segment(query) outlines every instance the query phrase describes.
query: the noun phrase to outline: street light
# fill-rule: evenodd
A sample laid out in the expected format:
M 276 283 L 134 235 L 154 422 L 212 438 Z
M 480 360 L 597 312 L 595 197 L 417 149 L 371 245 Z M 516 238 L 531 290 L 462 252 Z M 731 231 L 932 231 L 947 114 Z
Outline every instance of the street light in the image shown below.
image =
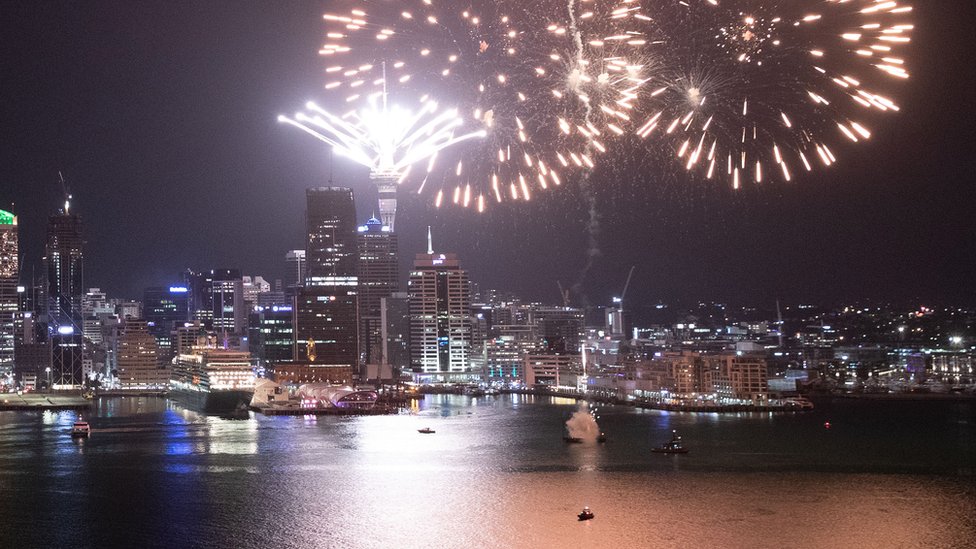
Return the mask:
M 47 374 L 48 382 L 47 389 L 49 393 L 52 389 L 51 384 L 51 367 L 46 367 L 45 370 Z

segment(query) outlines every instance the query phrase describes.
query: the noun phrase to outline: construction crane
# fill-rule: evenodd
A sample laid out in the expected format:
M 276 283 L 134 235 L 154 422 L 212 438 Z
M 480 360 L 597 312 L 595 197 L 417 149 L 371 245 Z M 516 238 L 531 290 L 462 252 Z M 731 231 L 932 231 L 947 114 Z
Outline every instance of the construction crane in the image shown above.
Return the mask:
M 556 280 L 562 302 L 563 307 L 570 308 L 570 293 L 568 289 L 564 289 L 560 281 Z
M 64 211 L 65 215 L 69 215 L 70 205 L 70 200 L 72 199 L 72 195 L 69 193 L 67 185 L 62 173 L 59 169 L 58 173 L 61 189 L 63 194 L 65 198 L 64 207 Z
M 623 289 L 619 298 L 614 298 L 614 303 L 617 304 L 617 314 L 619 315 L 620 333 L 623 334 L 624 314 L 624 301 L 634 271 L 637 266 L 632 266 L 629 272 Z

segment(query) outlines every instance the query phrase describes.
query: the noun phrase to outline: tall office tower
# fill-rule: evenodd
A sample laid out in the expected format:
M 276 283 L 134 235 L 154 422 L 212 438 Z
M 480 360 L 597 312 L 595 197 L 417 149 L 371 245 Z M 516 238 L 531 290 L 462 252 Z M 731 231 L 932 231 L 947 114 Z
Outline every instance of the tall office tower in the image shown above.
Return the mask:
M 171 286 L 167 287 L 150 287 L 145 289 L 143 304 L 143 317 L 147 322 L 148 332 L 156 339 L 158 358 L 161 363 L 169 362 L 176 354 L 176 346 L 174 342 L 176 328 L 183 325 L 189 321 L 189 293 L 187 288 L 183 286 Z
M 321 187 L 307 190 L 306 227 L 307 225 L 305 288 L 298 288 L 295 300 L 295 359 L 315 364 L 359 367 L 357 277 L 357 260 L 355 206 L 351 188 Z
M 461 269 L 459 260 L 455 254 L 438 254 L 434 253 L 428 229 L 428 249 L 426 254 L 417 254 L 409 279 L 408 287 L 410 318 L 411 365 L 415 373 L 444 374 L 467 372 L 470 341 L 470 289 L 467 271 Z
M 55 389 L 76 387 L 83 383 L 83 322 L 82 309 L 83 283 L 83 245 L 80 216 L 70 213 L 70 203 L 66 203 L 63 211 L 49 218 L 44 263 L 47 277 L 46 292 L 46 314 L 51 333 L 52 351 L 52 385 Z
M 356 254 L 356 238 L 355 207 L 352 189 L 336 187 L 307 188 L 306 235 L 306 285 L 328 285 L 329 277 L 355 277 L 357 265 Z
M 246 328 L 247 312 L 244 300 L 243 279 L 239 270 L 235 269 L 218 269 L 210 271 L 212 306 L 212 322 L 213 330 L 219 334 L 243 334 Z
M 181 274 L 182 282 L 182 287 L 186 288 L 188 292 L 188 309 L 189 317 L 193 320 L 199 321 L 204 328 L 208 329 L 212 328 L 212 280 L 207 273 L 197 272 L 188 269 Z
M 355 276 L 347 286 L 337 284 L 329 286 L 311 286 L 300 289 L 295 299 L 295 343 L 294 356 L 296 361 L 324 365 L 349 367 L 356 371 L 359 364 L 357 299 Z
M 13 370 L 14 362 L 14 346 L 15 334 L 14 317 L 19 309 L 18 280 L 19 276 L 19 258 L 17 217 L 8 211 L 0 210 L 0 375 L 10 374 Z
M 561 354 L 579 354 L 585 336 L 584 315 L 582 310 L 568 307 L 534 307 L 531 311 L 532 323 L 536 326 L 538 334 L 543 338 L 546 352 Z
M 148 323 L 143 320 L 129 318 L 124 323 L 124 334 L 119 337 L 117 362 L 118 378 L 122 389 L 160 390 L 168 387 L 169 377 L 169 370 L 158 361 L 156 340 L 149 332 Z
M 249 315 L 248 330 L 248 351 L 263 364 L 273 364 L 294 361 L 294 309 L 290 303 L 280 302 L 278 304 L 260 305 L 254 308 Z
M 382 355 L 384 359 L 384 364 L 390 366 L 393 374 L 398 380 L 400 372 L 408 371 L 410 366 L 410 349 L 409 345 L 410 327 L 409 301 L 407 292 L 395 292 L 391 296 L 381 298 L 381 325 L 383 329 L 381 339 L 383 346 Z
M 294 287 L 304 285 L 306 273 L 306 250 L 292 250 L 287 252 L 285 256 L 286 266 L 286 273 L 284 283 L 285 287 Z
M 367 221 L 366 225 L 359 228 L 357 242 L 359 261 L 358 284 L 360 330 L 359 332 L 361 357 L 366 364 L 388 364 L 388 359 L 383 353 L 381 310 L 381 298 L 389 297 L 398 290 L 398 246 L 396 234 L 374 217 Z

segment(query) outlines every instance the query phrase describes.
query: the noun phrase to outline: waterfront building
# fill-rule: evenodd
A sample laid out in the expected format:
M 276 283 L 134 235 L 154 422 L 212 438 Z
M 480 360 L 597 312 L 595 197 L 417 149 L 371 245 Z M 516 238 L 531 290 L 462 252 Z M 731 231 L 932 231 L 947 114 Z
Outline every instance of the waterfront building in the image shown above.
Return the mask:
M 308 286 L 299 289 L 295 302 L 295 325 L 294 355 L 295 361 L 326 365 L 345 366 L 359 368 L 356 277 L 332 277 L 329 286 Z
M 523 366 L 526 387 L 544 387 L 555 390 L 577 391 L 582 384 L 583 378 L 581 355 L 532 354 L 524 356 Z
M 0 375 L 11 373 L 14 367 L 15 349 L 15 316 L 19 309 L 18 281 L 20 272 L 19 259 L 19 250 L 17 217 L 8 211 L 0 210 Z
M 83 383 L 84 370 L 83 357 L 83 320 L 82 307 L 83 285 L 83 244 L 81 219 L 78 215 L 70 213 L 70 203 L 66 201 L 64 210 L 50 217 L 47 232 L 47 239 L 43 261 L 46 275 L 45 296 L 45 314 L 51 334 L 52 352 L 52 387 L 56 389 L 67 389 L 79 386 Z
M 275 304 L 277 305 L 257 306 L 252 311 L 248 322 L 249 328 L 248 346 L 252 354 L 261 364 L 268 363 L 272 364 L 294 360 L 294 307 L 290 304 Z
M 144 319 L 125 319 L 124 325 L 124 333 L 119 337 L 117 359 L 118 381 L 121 389 L 144 390 L 161 390 L 166 388 L 169 382 L 169 369 L 160 364 L 157 355 L 157 345 L 155 337 L 150 333 L 148 324 Z
M 546 351 L 534 325 L 495 325 L 493 329 L 494 336 L 484 342 L 483 347 L 484 373 L 487 380 L 512 382 L 525 380 L 524 357 L 528 355 L 541 353 Z
M 315 383 L 333 385 L 347 385 L 352 383 L 354 370 L 352 366 L 317 364 L 305 362 L 285 362 L 272 365 L 269 370 L 277 383 L 296 387 L 304 384 Z
M 398 290 L 398 250 L 397 235 L 375 218 L 370 218 L 364 226 L 359 227 L 357 236 L 358 264 L 358 288 L 360 329 L 359 334 L 361 358 L 365 364 L 385 365 L 389 363 L 383 352 L 384 348 L 382 336 L 381 300 L 390 296 Z
M 411 328 L 410 332 L 411 364 L 414 374 L 424 374 L 424 378 L 441 381 L 462 377 L 469 369 L 468 355 L 470 348 L 470 289 L 467 271 L 461 268 L 460 262 L 456 254 L 434 253 L 429 230 L 427 253 L 417 254 L 409 277 L 408 290 Z
M 392 376 L 398 379 L 401 372 L 407 371 L 410 367 L 410 348 L 409 344 L 410 324 L 409 300 L 407 292 L 394 292 L 388 297 L 381 298 L 381 326 L 383 331 L 381 335 L 383 364 L 390 366 Z
M 15 358 L 13 373 L 16 380 L 24 387 L 36 387 L 38 383 L 47 383 L 51 368 L 52 349 L 46 323 L 41 321 L 39 315 L 32 311 L 18 311 L 13 317 L 14 350 Z

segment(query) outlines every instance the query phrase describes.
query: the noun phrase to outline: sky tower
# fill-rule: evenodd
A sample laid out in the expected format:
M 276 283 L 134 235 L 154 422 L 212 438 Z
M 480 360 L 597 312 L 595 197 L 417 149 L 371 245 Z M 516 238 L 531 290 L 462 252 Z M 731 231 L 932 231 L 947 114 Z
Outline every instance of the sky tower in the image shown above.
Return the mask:
M 484 130 L 464 133 L 461 128 L 464 122 L 456 108 L 439 109 L 437 102 L 429 99 L 423 100 L 417 109 L 413 110 L 389 104 L 385 78 L 383 91 L 367 97 L 367 103 L 363 108 L 340 115 L 334 114 L 312 102 L 306 103 L 306 111 L 296 113 L 294 117 L 278 116 L 279 122 L 287 123 L 330 145 L 335 153 L 368 168 L 370 172 L 370 182 L 376 186 L 379 194 L 379 212 L 381 222 L 391 230 L 395 229 L 396 198 L 397 188 L 407 177 L 414 164 L 426 162 L 428 172 L 438 152 L 464 140 L 486 136 Z

